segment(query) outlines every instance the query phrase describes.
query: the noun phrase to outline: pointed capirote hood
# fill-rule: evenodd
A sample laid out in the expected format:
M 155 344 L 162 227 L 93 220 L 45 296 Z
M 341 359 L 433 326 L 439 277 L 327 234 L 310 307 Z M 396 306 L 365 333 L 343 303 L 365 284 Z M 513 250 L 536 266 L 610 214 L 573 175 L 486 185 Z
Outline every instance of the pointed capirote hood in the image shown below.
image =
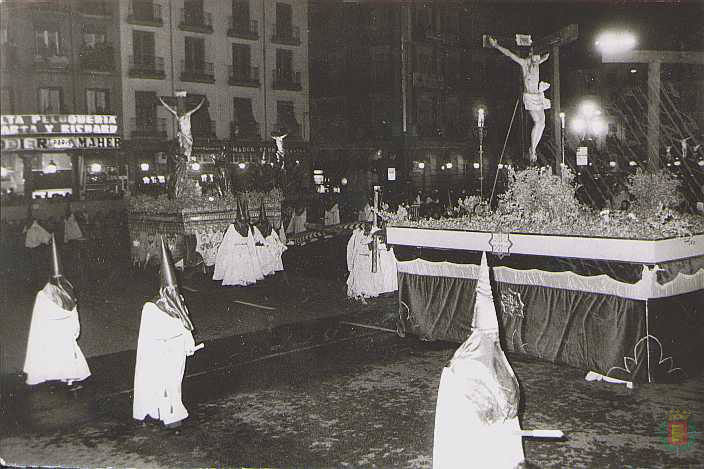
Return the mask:
M 51 260 L 52 264 L 52 278 L 57 278 L 63 276 L 63 271 L 57 243 L 56 242 L 55 236 L 52 232 L 51 239 L 51 252 L 52 256 Z
M 160 288 L 170 287 L 177 288 L 178 286 L 175 268 L 172 262 L 171 257 L 163 237 L 163 236 L 160 237 L 161 243 L 161 266 L 160 270 L 161 278 Z
M 486 332 L 498 332 L 498 326 L 497 313 L 495 307 L 490 282 L 488 265 L 485 251 L 483 251 L 480 268 L 480 273 L 477 284 L 475 301 L 474 314 L 472 325 L 472 329 Z
M 244 220 L 249 224 L 251 220 L 250 219 L 248 204 L 248 200 L 246 199 L 245 198 L 242 202 L 243 212 L 244 216 Z

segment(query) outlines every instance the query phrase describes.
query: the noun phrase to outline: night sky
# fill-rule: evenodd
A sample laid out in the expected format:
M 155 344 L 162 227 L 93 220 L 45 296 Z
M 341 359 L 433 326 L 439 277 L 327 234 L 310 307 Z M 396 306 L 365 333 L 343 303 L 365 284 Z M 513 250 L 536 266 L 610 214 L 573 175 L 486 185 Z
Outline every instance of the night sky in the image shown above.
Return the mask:
M 531 32 L 534 40 L 574 22 L 579 28 L 579 39 L 572 45 L 565 47 L 561 56 L 564 65 L 571 67 L 590 67 L 601 63 L 601 58 L 594 44 L 598 34 L 605 30 L 628 30 L 636 35 L 638 42 L 635 49 L 644 50 L 693 50 L 704 51 L 704 0 L 696 1 L 650 1 L 646 0 L 610 1 L 578 0 L 574 1 L 548 1 L 496 2 L 499 11 L 515 8 L 520 11 L 526 22 L 527 28 L 522 32 Z

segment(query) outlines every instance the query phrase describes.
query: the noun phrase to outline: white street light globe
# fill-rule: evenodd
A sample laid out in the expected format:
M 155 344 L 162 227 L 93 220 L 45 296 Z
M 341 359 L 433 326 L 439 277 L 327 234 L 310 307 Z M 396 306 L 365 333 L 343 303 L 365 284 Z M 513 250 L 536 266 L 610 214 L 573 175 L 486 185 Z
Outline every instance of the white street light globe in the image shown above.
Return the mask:
M 590 117 L 597 114 L 598 108 L 596 104 L 592 101 L 584 101 L 580 106 L 579 111 L 582 116 L 586 117 Z
M 445 163 L 447 164 L 445 165 L 447 169 L 452 169 L 453 165 L 453 163 L 451 162 L 447 162 L 449 163 Z
M 583 133 L 586 128 L 586 123 L 584 119 L 579 117 L 572 119 L 571 123 L 571 127 L 574 132 L 579 133 Z
M 140 165 L 140 169 L 145 172 L 149 170 L 150 166 L 148 163 L 141 163 Z
M 419 162 L 418 164 L 418 168 L 420 169 L 424 169 L 425 167 L 425 163 L 423 162 Z
M 600 135 L 605 134 L 607 130 L 607 126 L 606 122 L 602 119 L 594 119 L 591 124 L 591 129 L 592 133 L 596 135 Z
M 199 163 L 197 162 L 195 162 L 191 164 L 191 169 L 194 171 L 199 171 L 201 167 Z
M 90 169 L 89 167 L 91 173 L 100 173 L 102 170 L 102 165 L 98 163 L 94 163 L 90 165 Z
M 473 166 L 475 169 L 479 169 L 480 168 L 480 164 L 476 162 L 474 164 L 473 162 Z
M 623 31 L 624 32 L 604 32 L 596 40 L 595 44 L 600 51 L 604 54 L 617 54 L 625 52 L 634 48 L 636 44 L 635 36 L 632 33 Z
M 239 168 L 243 170 L 246 168 L 246 164 L 244 162 L 240 162 L 238 165 Z

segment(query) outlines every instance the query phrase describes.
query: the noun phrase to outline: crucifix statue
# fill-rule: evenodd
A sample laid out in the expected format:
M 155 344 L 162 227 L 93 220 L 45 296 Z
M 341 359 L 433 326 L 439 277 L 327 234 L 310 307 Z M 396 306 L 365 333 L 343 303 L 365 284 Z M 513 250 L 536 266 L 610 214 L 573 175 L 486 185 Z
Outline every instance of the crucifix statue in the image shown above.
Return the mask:
M 180 151 L 190 160 L 193 144 L 193 139 L 191 129 L 191 115 L 201 108 L 205 101 L 205 97 L 201 99 L 200 103 L 190 110 L 187 110 L 186 97 L 187 93 L 184 91 L 178 91 L 175 93 L 176 99 L 176 108 L 171 106 L 161 97 L 158 98 L 164 107 L 177 118 L 179 127 L 178 135 Z
M 539 65 L 548 60 L 550 54 L 534 54 L 532 48 L 529 56 L 525 58 L 519 56 L 508 49 L 500 46 L 495 38 L 489 37 L 489 44 L 510 58 L 521 67 L 523 83 L 523 101 L 525 109 L 530 115 L 534 124 L 531 133 L 531 144 L 529 152 L 530 163 L 537 163 L 537 155 L 536 150 L 543 133 L 545 126 L 545 110 L 551 108 L 551 104 L 549 99 L 545 98 L 544 93 L 550 86 L 547 82 L 543 82 L 539 80 Z
M 206 98 L 201 98 L 200 102 L 195 106 L 187 101 L 187 93 L 183 91 L 177 91 L 175 97 L 159 97 L 159 100 L 165 108 L 177 118 L 179 127 L 178 135 L 179 149 L 177 153 L 171 155 L 170 160 L 171 167 L 169 177 L 169 197 L 177 199 L 192 196 L 199 196 L 200 192 L 196 183 L 188 174 L 189 166 L 192 159 L 193 138 L 191 131 L 191 115 L 203 106 Z

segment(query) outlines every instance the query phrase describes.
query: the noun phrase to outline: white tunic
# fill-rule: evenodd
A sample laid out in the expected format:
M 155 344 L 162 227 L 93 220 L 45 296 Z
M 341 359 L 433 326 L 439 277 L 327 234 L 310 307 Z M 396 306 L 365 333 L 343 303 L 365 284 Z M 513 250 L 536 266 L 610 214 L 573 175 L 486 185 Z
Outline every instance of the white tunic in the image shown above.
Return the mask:
M 76 307 L 69 312 L 53 302 L 49 296 L 40 290 L 36 297 L 31 322 L 23 371 L 27 374 L 27 384 L 34 385 L 45 381 L 56 380 L 67 382 L 83 380 L 91 375 L 90 371 L 85 358 L 77 343 L 80 332 L 80 324 Z
M 213 278 L 215 280 L 222 280 L 224 285 L 237 285 L 244 286 L 256 283 L 258 279 L 263 278 L 260 267 L 254 256 L 253 243 L 250 235 L 246 238 L 240 235 L 233 225 L 230 225 L 227 230 L 217 253 Z
M 306 230 L 307 216 L 307 210 L 304 209 L 302 213 L 298 215 L 294 212 L 292 217 L 286 230 L 286 233 L 290 233 L 295 234 L 307 231 Z
M 465 355 L 457 358 L 457 352 L 449 365 L 443 369 L 440 382 L 436 407 L 433 458 L 433 469 L 464 468 L 514 468 L 524 460 L 522 437 L 515 433 L 521 430 L 518 416 L 506 419 L 500 417 L 492 423 L 486 423 L 481 418 L 481 399 L 487 402 L 500 393 L 499 383 L 491 375 L 484 363 L 493 359 L 496 367 L 502 366 L 512 377 L 513 373 L 502 351 L 497 348 L 492 357 L 486 355 L 480 358 L 481 350 L 476 345 L 475 338 L 470 337 L 458 350 L 465 349 Z
M 51 241 L 51 234 L 47 231 L 35 220 L 30 227 L 26 230 L 25 247 L 30 248 L 35 248 L 43 244 L 49 244 Z
M 361 229 L 355 229 L 347 245 L 347 260 L 349 275 L 347 281 L 347 295 L 351 298 L 367 298 L 379 296 L 380 290 L 380 284 L 377 280 L 378 275 L 371 272 L 372 262 L 372 252 L 369 248 L 369 244 L 373 239 L 369 236 L 365 235 Z
M 79 225 L 72 212 L 65 221 L 64 226 L 64 242 L 67 243 L 72 240 L 82 240 L 84 237 Z
M 257 226 L 252 227 L 253 240 L 255 244 L 254 246 L 255 254 L 258 259 L 263 275 L 266 276 L 274 274 L 276 263 L 275 254 L 267 244 L 266 240 Z M 258 243 L 262 245 L 257 245 Z
M 265 239 L 265 244 L 270 250 L 271 254 L 273 258 L 274 266 L 274 271 L 276 272 L 284 270 L 282 259 L 283 252 L 287 250 L 287 246 L 281 241 L 275 230 L 271 230 L 273 231 Z
M 388 249 L 384 243 L 380 242 L 378 244 L 379 259 L 378 266 L 378 273 L 381 277 L 380 293 L 392 292 L 398 290 L 398 280 L 396 259 L 392 248 Z
M 191 332 L 185 329 L 181 320 L 172 317 L 161 310 L 152 302 L 147 302 L 143 307 L 140 326 L 137 350 L 134 383 L 133 418 L 142 421 L 147 415 L 166 424 L 174 423 L 186 418 L 188 413 L 182 402 L 181 385 L 185 369 L 186 356 L 193 354 L 195 345 Z
M 340 224 L 340 220 L 339 207 L 336 202 L 330 209 L 325 211 L 324 220 L 324 225 L 335 225 Z

